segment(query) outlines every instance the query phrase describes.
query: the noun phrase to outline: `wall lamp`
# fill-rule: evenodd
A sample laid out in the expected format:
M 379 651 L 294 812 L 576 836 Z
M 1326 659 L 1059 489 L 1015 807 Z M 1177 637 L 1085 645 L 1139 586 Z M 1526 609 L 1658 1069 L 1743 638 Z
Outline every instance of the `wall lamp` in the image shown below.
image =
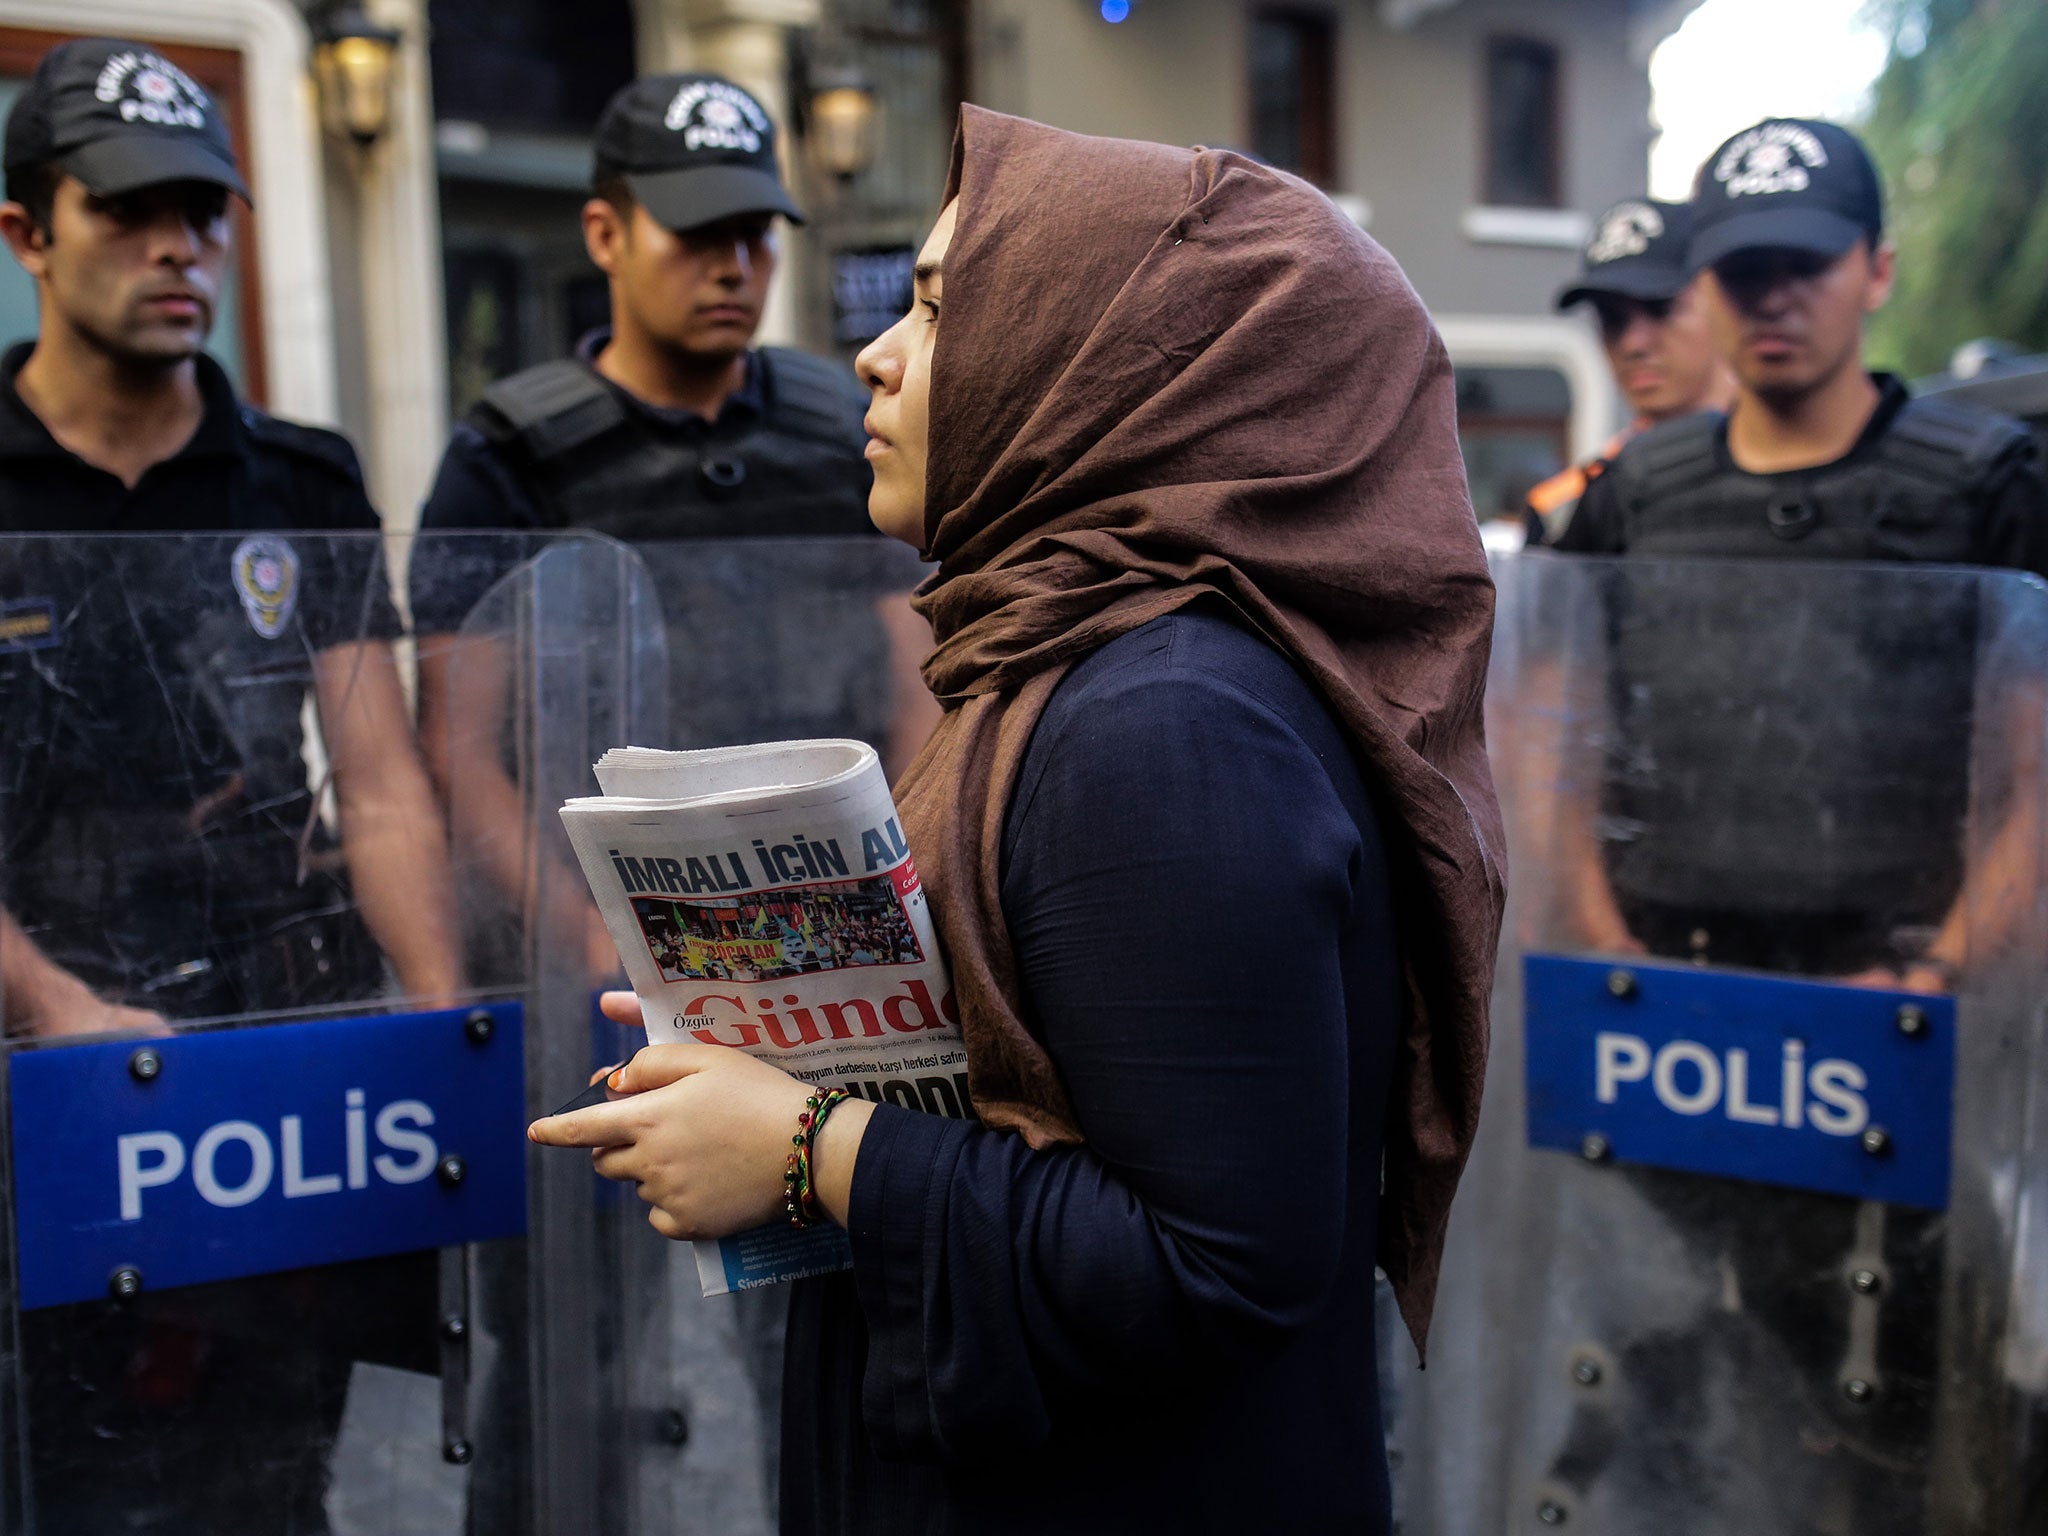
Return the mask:
M 850 181 L 872 165 L 878 151 L 879 105 L 875 92 L 864 72 L 855 64 L 811 66 L 805 116 L 809 151 L 819 168 L 842 182 Z
M 392 116 L 392 80 L 401 34 L 397 30 L 374 23 L 360 5 L 350 3 L 327 12 L 316 25 L 313 66 L 322 120 L 327 131 L 367 149 L 387 131 Z

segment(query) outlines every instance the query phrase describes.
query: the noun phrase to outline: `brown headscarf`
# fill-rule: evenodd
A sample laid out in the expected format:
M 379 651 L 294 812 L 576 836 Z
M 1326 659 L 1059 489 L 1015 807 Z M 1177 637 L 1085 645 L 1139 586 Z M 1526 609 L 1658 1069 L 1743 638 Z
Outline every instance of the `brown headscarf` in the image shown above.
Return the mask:
M 1084 137 L 965 106 L 946 195 L 959 201 L 931 382 L 926 556 L 941 563 L 914 600 L 938 639 L 924 676 L 948 712 L 897 793 L 954 973 L 976 1106 L 983 1120 L 1045 1143 L 1083 1138 L 1055 1065 L 1021 1018 L 1015 962 L 997 893 L 1000 837 L 1016 778 L 1039 713 L 1067 668 L 1092 650 L 1203 595 L 1219 595 L 1318 685 L 1349 734 L 1385 809 L 1407 1004 L 1389 1114 L 1379 1253 L 1419 1348 L 1427 1326 L 1451 1198 L 1476 1128 L 1488 1034 L 1487 1008 L 1503 898 L 1502 831 L 1485 755 L 1481 705 L 1494 600 L 1456 445 L 1451 367 L 1424 309 L 1393 260 L 1308 185 L 1231 153 Z

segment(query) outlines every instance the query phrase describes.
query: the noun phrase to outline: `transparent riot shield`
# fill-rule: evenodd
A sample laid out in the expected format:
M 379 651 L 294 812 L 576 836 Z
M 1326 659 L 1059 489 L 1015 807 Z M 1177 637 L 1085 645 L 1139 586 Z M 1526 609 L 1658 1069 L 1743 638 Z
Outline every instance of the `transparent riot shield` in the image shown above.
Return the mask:
M 927 570 L 904 545 L 872 536 L 637 542 L 659 602 L 668 655 L 665 734 L 636 737 L 639 744 L 684 748 L 787 739 L 850 737 L 874 744 L 893 775 L 908 762 L 936 719 L 937 709 L 917 672 L 930 643 L 929 629 L 907 608 L 907 595 Z M 673 1403 L 689 1424 L 689 1445 L 669 1468 L 677 1532 L 705 1536 L 766 1536 L 776 1529 L 783 1343 L 788 1294 L 778 1286 L 703 1299 L 690 1247 L 671 1244 L 667 1257 L 673 1270 L 666 1358 L 674 1374 Z
M 766 740 L 848 736 L 874 745 L 893 773 L 906 764 L 936 716 L 916 669 L 930 646 L 929 630 L 907 608 L 907 596 L 928 570 L 907 547 L 877 535 L 868 537 L 666 541 L 635 544 L 658 590 L 670 655 L 669 720 L 675 746 L 712 746 Z
M 595 991 L 616 981 L 616 957 L 604 936 L 556 814 L 564 799 L 594 791 L 590 765 L 610 746 L 663 735 L 665 656 L 659 617 L 644 570 L 626 547 L 594 537 L 431 534 L 414 542 L 407 579 L 419 649 L 421 742 L 444 787 L 467 974 L 491 996 L 508 991 L 526 1003 L 530 1111 L 545 1114 L 582 1091 L 593 1071 L 621 1060 L 632 1044 L 595 1012 Z M 643 1207 L 594 1175 L 584 1157 L 537 1151 L 530 1159 L 528 1240 L 478 1254 L 466 1349 L 475 1461 L 473 1531 L 634 1533 L 672 1530 L 671 1479 L 689 1428 L 666 1362 L 666 1246 L 645 1228 Z
M 1606 561 L 1534 553 L 1503 560 L 1488 728 L 1511 838 L 1510 897 L 1481 1134 L 1455 1206 L 1426 1373 L 1404 1375 L 1390 1438 L 1405 1530 L 1444 1536 L 1543 1529 L 1881 1536 L 2041 1529 L 2048 1516 L 2042 1436 L 2048 1417 L 2048 1301 L 2038 1216 L 2048 1184 L 2037 1082 L 2042 1071 L 2044 699 L 2048 699 L 2048 587 L 2015 573 L 1821 563 Z
M 521 1132 L 529 1115 L 552 1106 L 560 1035 L 588 1056 L 588 1008 L 552 1009 L 532 956 L 552 950 L 536 919 L 495 975 L 470 966 L 460 911 L 478 877 L 453 846 L 414 736 L 390 573 L 409 553 L 370 534 L 9 537 L 0 553 L 0 951 L 8 1227 L 0 1485 L 7 1529 L 34 1533 L 247 1531 L 441 1533 L 539 1530 L 551 1500 L 584 1496 L 569 1529 L 627 1530 L 596 1491 L 636 1465 L 630 1447 L 596 1446 L 603 1424 L 547 1423 L 534 1393 L 604 1398 L 605 1364 L 593 1354 L 554 1376 L 533 1342 L 554 1222 L 575 1223 Z M 660 630 L 634 632 L 637 567 L 618 545 L 578 539 L 507 578 L 505 649 L 519 663 L 522 709 L 503 740 L 528 803 L 559 794 L 544 741 L 588 765 L 585 743 L 629 728 Z M 433 555 L 413 550 L 414 577 L 431 576 Z

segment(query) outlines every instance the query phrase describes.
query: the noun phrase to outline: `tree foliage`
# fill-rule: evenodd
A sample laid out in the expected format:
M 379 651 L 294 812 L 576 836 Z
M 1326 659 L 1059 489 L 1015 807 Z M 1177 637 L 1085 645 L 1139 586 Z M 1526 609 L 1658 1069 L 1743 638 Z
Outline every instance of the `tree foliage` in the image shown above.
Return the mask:
M 1911 375 L 1940 370 L 1961 341 L 1990 336 L 2035 351 L 2048 351 L 2048 4 L 2041 0 L 1877 0 L 1876 11 L 1892 32 L 1889 58 L 1875 85 L 1865 136 L 1886 177 L 1899 271 L 1893 297 L 1870 331 L 1873 355 Z

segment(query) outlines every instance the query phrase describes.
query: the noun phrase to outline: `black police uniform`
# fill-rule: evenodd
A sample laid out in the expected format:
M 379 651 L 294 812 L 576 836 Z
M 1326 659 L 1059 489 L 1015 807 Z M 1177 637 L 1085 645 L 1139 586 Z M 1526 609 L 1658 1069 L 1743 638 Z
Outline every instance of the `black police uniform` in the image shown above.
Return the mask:
M 675 667 L 670 721 L 675 745 L 705 746 L 759 739 L 759 699 L 770 699 L 776 735 L 881 737 L 889 717 L 887 643 L 873 608 L 877 596 L 913 585 L 920 572 L 915 557 L 880 538 L 867 516 L 866 397 L 846 368 L 790 349 L 762 348 L 747 354 L 745 380 L 713 418 L 649 404 L 597 372 L 592 363 L 609 338 L 602 330 L 583 340 L 576 358 L 541 365 L 496 383 L 455 430 L 422 515 L 422 555 L 412 563 L 411 594 L 415 625 L 423 633 L 450 633 L 530 541 L 423 540 L 430 533 L 461 530 L 591 530 L 634 543 L 656 566 L 673 657 L 696 662 Z M 809 604 L 802 625 L 763 624 L 757 601 L 760 555 L 715 555 L 681 548 L 685 542 L 754 538 L 784 540 L 773 558 L 779 578 Z M 835 536 L 872 541 L 866 559 L 796 541 Z M 705 686 L 724 661 L 739 669 L 738 646 L 751 688 Z M 689 601 L 671 601 L 675 582 L 661 580 L 665 563 L 689 576 Z
M 327 541 L 243 540 L 257 530 L 378 530 L 348 441 L 244 407 L 211 357 L 198 360 L 205 413 L 192 439 L 130 487 L 63 448 L 13 389 L 31 346 L 22 343 L 0 360 L 0 532 L 118 532 L 181 536 L 94 547 L 87 566 L 69 541 L 22 541 L 4 576 L 6 599 L 37 630 L 49 613 L 49 632 L 18 637 L 4 687 L 11 739 L 0 772 L 0 898 L 56 961 L 110 997 L 184 1019 L 350 1001 L 376 991 L 382 963 L 351 908 L 336 851 L 305 778 L 300 722 L 312 655 L 344 640 L 393 638 L 399 628 L 374 546 L 340 551 Z M 273 638 L 261 634 L 239 586 L 261 579 L 235 567 L 237 553 L 276 560 L 276 580 L 290 580 Z
M 1901 581 L 1844 573 L 1829 589 L 1841 615 L 1818 646 L 1810 613 L 1712 612 L 1733 589 L 1683 576 L 1630 569 L 1619 578 L 1610 617 L 1616 738 L 1630 744 L 1608 777 L 1610 824 L 1629 829 L 1606 846 L 1610 881 L 1630 927 L 1654 952 L 1811 973 L 1844 973 L 1912 958 L 1897 937 L 1938 925 L 1960 886 L 1975 612 L 1968 595 L 1930 580 L 1914 614 L 1899 613 Z M 2021 424 L 1937 399 L 1910 399 L 1897 379 L 1876 375 L 1881 401 L 1855 446 L 1832 464 L 1766 475 L 1741 470 L 1728 453 L 1726 419 L 1712 412 L 1664 424 L 1634 440 L 1589 490 L 1554 547 L 1569 551 L 1647 556 L 1985 565 L 2048 573 L 2048 502 L 2038 450 Z M 1751 702 L 1772 695 L 1784 706 L 1732 719 L 1724 695 L 1735 677 Z
M 1739 468 L 1727 448 L 1727 417 L 1712 411 L 1661 424 L 1631 442 L 1601 484 L 1589 489 L 1574 521 L 1555 541 L 1556 548 L 1586 553 L 1630 553 L 1655 557 L 1820 558 L 1839 560 L 1910 560 L 2048 571 L 2048 526 L 2044 526 L 2042 462 L 2020 422 L 1935 396 L 1913 398 L 1896 377 L 1877 372 L 1878 404 L 1855 444 L 1839 460 L 1813 467 L 1759 475 Z
M 766 347 L 747 354 L 743 385 L 724 401 L 715 419 L 650 404 L 598 373 L 592 363 L 610 337 L 603 330 L 582 341 L 576 359 L 545 363 L 493 384 L 456 430 L 422 515 L 422 528 L 542 529 L 585 528 L 630 541 L 717 537 L 826 535 L 867 531 L 863 416 L 868 401 L 848 370 L 797 351 Z
M 344 550 L 312 533 L 378 529 L 351 447 L 336 434 L 280 421 L 239 402 L 217 364 L 197 360 L 204 414 L 191 440 L 129 487 L 59 445 L 14 389 L 28 343 L 0 359 L 0 532 L 11 539 L 0 581 L 0 884 L 7 907 L 52 958 L 105 995 L 181 1019 L 366 1002 L 384 990 L 383 961 L 357 915 L 302 761 L 301 713 L 314 656 L 332 645 L 399 632 L 380 556 L 371 542 Z M 431 1369 L 430 1254 L 146 1295 L 138 1304 L 85 1303 L 23 1314 L 32 1497 L 39 1531 L 324 1531 L 325 1466 L 354 1356 Z M 155 536 L 76 545 L 78 532 Z
M 0 897 L 52 958 L 107 995 L 184 1019 L 362 999 L 377 990 L 382 965 L 357 918 L 303 765 L 301 714 L 313 655 L 344 640 L 393 638 L 400 628 L 373 544 L 339 552 L 328 540 L 244 539 L 260 530 L 377 530 L 350 445 L 335 434 L 280 421 L 241 403 L 211 359 L 198 362 L 204 413 L 194 436 L 172 457 L 150 467 L 132 489 L 59 445 L 13 388 L 31 345 L 22 343 L 0 360 L 0 532 L 179 535 L 92 546 L 88 561 L 65 539 L 19 541 L 4 577 L 6 600 L 37 633 L 18 634 L 3 676 L 10 742 L 0 772 Z M 259 574 L 236 568 L 236 554 L 276 561 L 280 607 L 274 636 L 263 635 L 247 606 L 262 599 Z

